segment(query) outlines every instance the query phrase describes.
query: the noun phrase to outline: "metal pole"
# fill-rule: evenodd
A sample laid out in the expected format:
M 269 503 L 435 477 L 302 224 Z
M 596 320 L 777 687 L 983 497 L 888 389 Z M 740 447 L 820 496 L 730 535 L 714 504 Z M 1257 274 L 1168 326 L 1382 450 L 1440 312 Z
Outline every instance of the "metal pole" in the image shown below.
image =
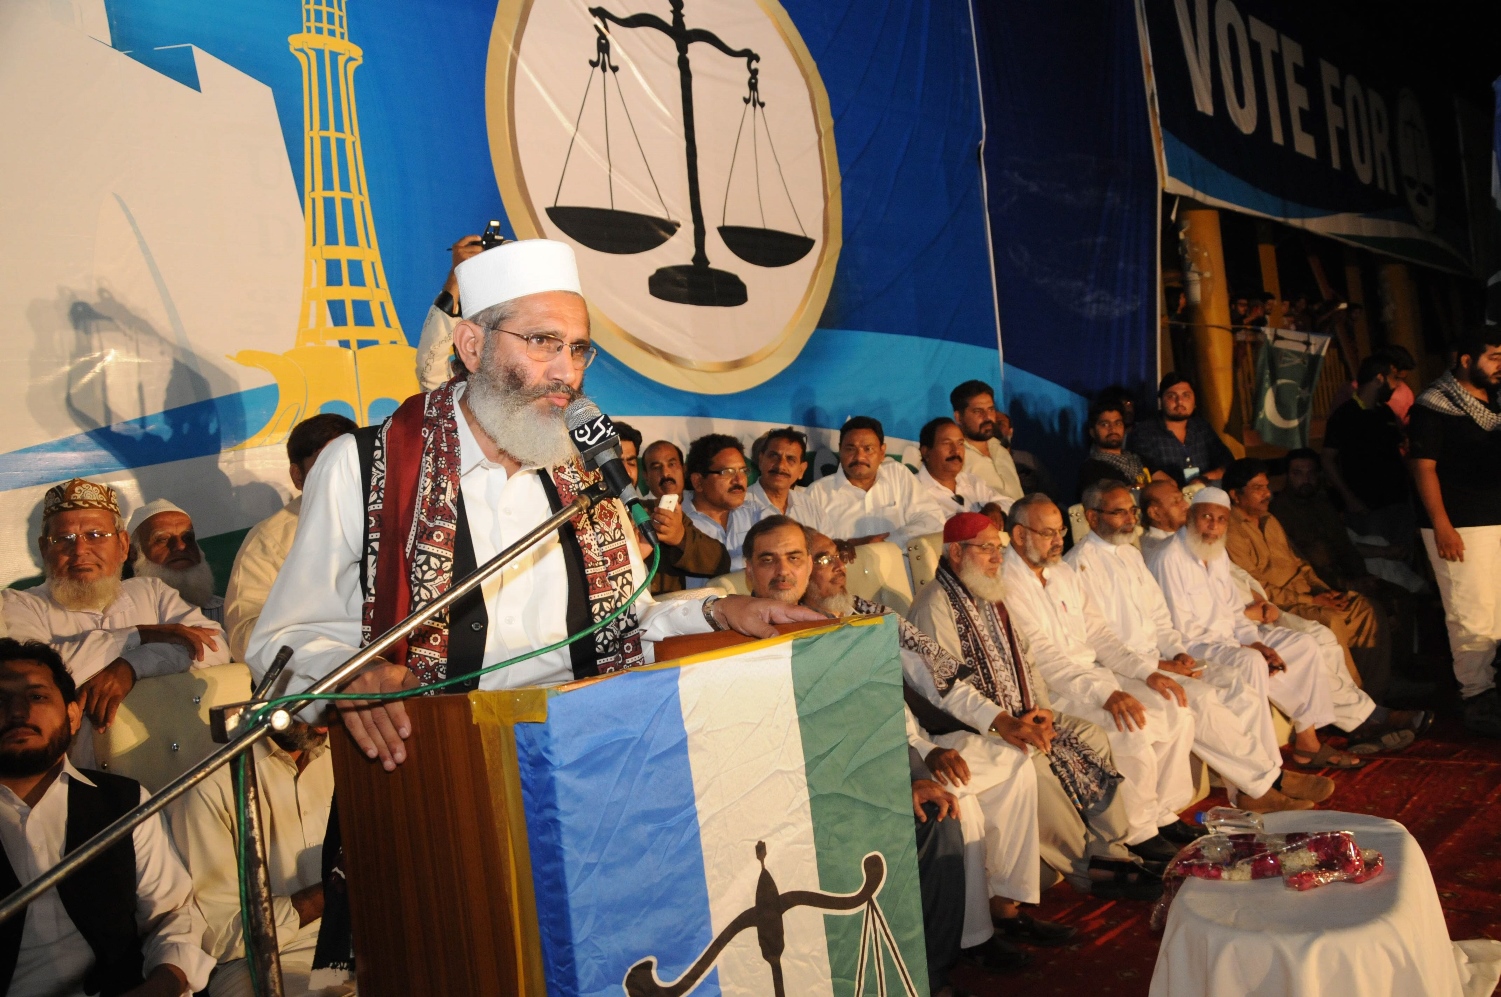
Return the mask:
M 283 997 L 284 987 L 275 922 L 262 816 L 259 804 L 258 782 L 254 752 L 236 759 L 230 770 L 237 800 L 243 791 L 246 802 L 246 826 L 240 829 L 239 838 L 246 873 L 250 931 L 245 939 L 246 957 L 254 963 L 253 977 L 257 997 Z
M 5 923 L 33 901 L 132 832 L 135 827 L 205 779 L 214 770 L 238 756 L 270 733 L 275 715 L 295 712 L 341 685 L 415 627 L 474 590 L 521 553 L 577 515 L 587 510 L 595 500 L 590 494 L 580 494 L 575 500 L 511 545 L 437 599 L 409 615 L 329 675 L 306 690 L 286 711 L 280 710 L 246 730 L 235 732 L 234 739 L 67 855 L 61 862 L 0 902 L 0 923 Z

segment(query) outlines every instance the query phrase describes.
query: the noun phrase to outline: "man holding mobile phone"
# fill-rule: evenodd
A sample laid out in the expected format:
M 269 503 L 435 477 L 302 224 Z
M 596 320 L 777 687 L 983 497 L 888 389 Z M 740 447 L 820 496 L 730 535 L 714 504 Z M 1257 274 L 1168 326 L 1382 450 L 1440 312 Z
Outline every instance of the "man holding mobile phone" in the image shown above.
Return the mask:
M 652 527 L 661 546 L 661 562 L 650 589 L 653 595 L 681 591 L 689 587 L 688 578 L 705 579 L 715 577 L 730 570 L 731 558 L 724 545 L 698 528 L 684 513 L 681 505 L 685 476 L 682 451 L 671 441 L 658 440 L 640 452 L 640 475 L 650 496 L 643 502 L 652 515 Z

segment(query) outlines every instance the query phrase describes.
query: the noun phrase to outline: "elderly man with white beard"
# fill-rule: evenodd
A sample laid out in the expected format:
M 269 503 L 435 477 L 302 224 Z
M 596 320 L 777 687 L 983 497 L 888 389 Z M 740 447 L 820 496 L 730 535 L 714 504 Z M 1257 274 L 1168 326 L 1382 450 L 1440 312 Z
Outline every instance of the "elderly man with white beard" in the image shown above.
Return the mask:
M 1116 765 L 1124 778 L 1121 790 L 1130 824 L 1127 843 L 1134 853 L 1150 860 L 1168 860 L 1202 832 L 1180 820 L 1177 813 L 1189 804 L 1194 791 L 1188 760 L 1194 737 L 1194 716 L 1186 707 L 1186 695 L 1170 674 L 1132 653 L 1118 640 L 1088 598 L 1076 572 L 1062 561 L 1064 522 L 1061 511 L 1047 496 L 1034 492 L 1014 504 L 1008 517 L 1012 542 L 1004 557 L 1008 604 L 1059 709 L 1101 726 L 1109 737 Z
M 1194 751 L 1226 780 L 1232 805 L 1260 813 L 1310 809 L 1333 794 L 1334 782 L 1323 777 L 1282 771 L 1282 758 L 1268 705 L 1265 670 L 1243 671 L 1220 664 L 1198 661 L 1188 653 L 1182 635 L 1175 629 L 1162 592 L 1134 545 L 1136 506 L 1129 486 L 1117 481 L 1103 481 L 1084 488 L 1083 505 L 1092 532 L 1064 558 L 1079 576 L 1092 605 L 1099 611 L 1123 645 L 1147 663 L 1171 674 L 1183 689 L 1195 719 Z
M 911 622 L 897 617 L 906 698 L 909 744 L 923 756 L 930 771 L 970 806 L 961 807 L 961 817 L 966 823 L 966 867 L 970 916 L 967 920 L 987 929 L 993 920 L 1007 938 L 1048 946 L 1063 944 L 1076 933 L 1074 928 L 1035 919 L 1021 911 L 1019 903 L 1037 903 L 1040 895 L 1037 793 L 1038 770 L 1030 761 L 1030 748 L 1045 754 L 1050 745 L 1038 725 L 1026 723 L 986 701 L 978 705 L 996 714 L 981 736 L 942 710 L 933 670 L 957 673 L 960 664 Z M 834 616 L 896 614 L 888 608 L 849 594 L 845 567 L 833 539 L 810 530 L 807 543 L 813 564 L 803 603 Z M 960 696 L 981 697 L 973 686 Z
M 144 577 L 121 580 L 129 544 L 115 491 L 106 485 L 76 478 L 50 489 L 44 498 L 42 532 L 37 542 L 45 566 L 46 582 L 29 590 L 5 590 L 2 612 L 12 638 L 45 642 L 58 651 L 77 685 L 85 717 L 98 731 L 110 727 L 120 704 L 139 679 L 229 662 L 229 651 L 221 629 L 160 579 Z M 83 733 L 75 743 L 75 755 L 83 765 L 92 762 L 92 737 Z
M 943 535 L 945 544 L 935 580 L 921 591 L 910 612 L 911 621 L 938 649 L 922 654 L 931 681 L 921 683 L 925 700 L 974 732 L 1005 731 L 1012 719 L 1037 728 L 1046 742 L 1039 750 L 1029 752 L 1036 774 L 1039 847 L 1043 862 L 1077 889 L 1104 899 L 1156 899 L 1162 886 L 1125 847 L 1129 826 L 1108 739 L 1099 726 L 1054 710 L 1046 687 L 1034 669 L 1005 604 L 1006 588 L 1001 578 L 1001 532 L 986 515 L 963 512 L 947 521 Z
M 434 390 L 408 399 L 383 423 L 331 441 L 307 475 L 297 535 L 250 639 L 248 662 L 259 680 L 283 645 L 293 647 L 287 692 L 302 692 L 356 654 L 359 649 L 531 531 L 601 479 L 585 469 L 567 431 L 563 410 L 583 392 L 584 372 L 596 355 L 573 249 L 564 243 L 536 238 L 498 245 L 456 265 L 463 312 L 452 339 L 463 372 Z M 630 515 L 618 499 L 595 503 L 440 616 L 421 625 L 340 688 L 345 693 L 388 694 L 455 679 L 449 691 L 548 685 L 640 666 L 651 661 L 651 643 L 669 636 L 730 628 L 758 638 L 777 634 L 774 624 L 821 618 L 807 608 L 735 595 L 656 603 L 644 589 L 647 576 Z M 406 760 L 411 724 L 402 702 L 340 701 L 341 722 L 367 757 L 391 772 Z M 316 970 L 353 972 L 354 959 L 347 932 L 321 945 Z M 564 645 L 474 678 L 476 672 L 555 644 Z M 322 922 L 325 935 L 348 923 L 332 906 Z M 320 712 L 314 703 L 302 717 L 315 722 Z M 325 851 L 336 848 L 336 828 L 325 841 Z
M 1379 706 L 1356 683 L 1346 663 L 1345 650 L 1332 630 L 1320 623 L 1283 612 L 1268 600 L 1259 582 L 1227 557 L 1223 562 L 1246 620 L 1281 640 L 1285 631 L 1306 635 L 1318 647 L 1318 659 L 1324 671 L 1335 727 L 1347 733 L 1359 731 L 1370 721 L 1389 723 L 1393 713 Z M 1141 538 L 1142 557 L 1150 567 L 1161 549 L 1172 542 L 1188 521 L 1190 505 L 1174 482 L 1154 482 L 1141 491 L 1142 515 L 1150 527 Z M 1412 729 L 1387 729 L 1374 738 L 1349 745 L 1353 754 L 1370 753 L 1379 749 L 1396 750 L 1410 745 L 1416 737 Z M 1267 642 L 1280 648 L 1275 639 Z
M 1296 631 L 1259 624 L 1248 617 L 1231 575 L 1224 540 L 1229 525 L 1230 498 L 1221 488 L 1208 487 L 1195 494 L 1184 527 L 1154 552 L 1147 564 L 1161 588 L 1177 630 L 1184 636 L 1188 651 L 1198 659 L 1235 668 L 1250 682 L 1254 671 L 1266 671 L 1268 699 L 1292 719 L 1294 730 L 1293 763 L 1304 770 L 1358 768 L 1364 760 L 1319 741 L 1316 728 L 1334 721 L 1329 678 L 1316 641 Z
M 131 516 L 128 528 L 134 553 L 131 565 L 135 576 L 160 579 L 211 620 L 223 627 L 225 600 L 215 593 L 213 572 L 197 543 L 193 521 L 186 512 L 167 499 L 158 499 L 135 511 Z

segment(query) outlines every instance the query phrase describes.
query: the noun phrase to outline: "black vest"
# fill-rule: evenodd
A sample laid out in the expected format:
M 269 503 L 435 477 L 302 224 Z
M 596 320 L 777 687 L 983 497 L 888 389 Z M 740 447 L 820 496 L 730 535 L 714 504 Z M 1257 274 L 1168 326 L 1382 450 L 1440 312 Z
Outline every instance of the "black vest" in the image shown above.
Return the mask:
M 457 602 L 450 611 L 448 647 L 448 675 L 453 676 L 475 671 L 482 666 L 489 620 L 482 592 L 477 590 Z M 569 634 L 585 630 L 593 622 L 588 600 L 583 555 L 571 522 L 557 531 L 564 555 L 568 582 L 566 624 Z M 460 489 L 457 500 L 452 577 L 459 581 L 477 567 L 464 499 Z M 362 485 L 362 504 L 368 506 L 373 463 L 373 448 L 381 426 L 374 425 L 355 430 Z M 594 640 L 578 640 L 569 646 L 572 670 L 576 679 L 598 675 L 597 653 Z M 552 511 L 562 509 L 562 503 L 550 475 L 543 473 L 539 475 Z M 369 542 L 367 516 L 364 524 L 360 566 L 361 592 L 369 597 L 367 570 L 364 554 Z M 458 693 L 478 686 L 475 680 L 447 690 Z
M 132 835 L 127 837 L 56 887 L 64 908 L 95 955 L 95 961 L 84 980 L 85 993 L 114 997 L 142 983 L 143 950 L 135 921 L 137 900 L 135 847 Z M 142 790 L 138 782 L 123 777 L 87 769 L 80 771 L 96 784 L 92 787 L 70 778 L 64 852 L 65 856 L 140 803 Z M 0 926 L 0 982 L 8 989 L 16 967 L 25 920 L 25 912 Z M 0 895 L 7 895 L 21 887 L 8 856 L 0 857 Z

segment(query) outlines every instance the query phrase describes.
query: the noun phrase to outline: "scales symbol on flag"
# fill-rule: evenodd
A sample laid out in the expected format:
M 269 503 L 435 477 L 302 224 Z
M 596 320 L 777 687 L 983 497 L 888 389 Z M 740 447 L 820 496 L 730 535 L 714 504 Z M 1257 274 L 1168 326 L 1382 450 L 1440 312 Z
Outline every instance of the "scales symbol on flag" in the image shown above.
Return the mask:
M 730 921 L 678 980 L 664 983 L 656 975 L 657 958 L 650 955 L 633 964 L 622 982 L 628 997 L 682 997 L 696 988 L 735 936 L 754 926 L 762 955 L 771 970 L 774 997 L 785 997 L 781 960 L 785 939 L 784 913 L 796 907 L 810 907 L 836 914 L 864 913 L 854 990 L 857 997 L 864 994 L 868 961 L 873 961 L 877 997 L 887 997 L 885 954 L 889 954 L 895 965 L 905 997 L 917 997 L 918 993 L 887 921 L 876 899 L 886 877 L 886 861 L 880 852 L 870 852 L 862 858 L 863 884 L 856 893 L 842 894 L 801 890 L 781 892 L 766 865 L 767 848 L 764 841 L 756 842 L 756 856 L 761 866 L 754 903 Z

